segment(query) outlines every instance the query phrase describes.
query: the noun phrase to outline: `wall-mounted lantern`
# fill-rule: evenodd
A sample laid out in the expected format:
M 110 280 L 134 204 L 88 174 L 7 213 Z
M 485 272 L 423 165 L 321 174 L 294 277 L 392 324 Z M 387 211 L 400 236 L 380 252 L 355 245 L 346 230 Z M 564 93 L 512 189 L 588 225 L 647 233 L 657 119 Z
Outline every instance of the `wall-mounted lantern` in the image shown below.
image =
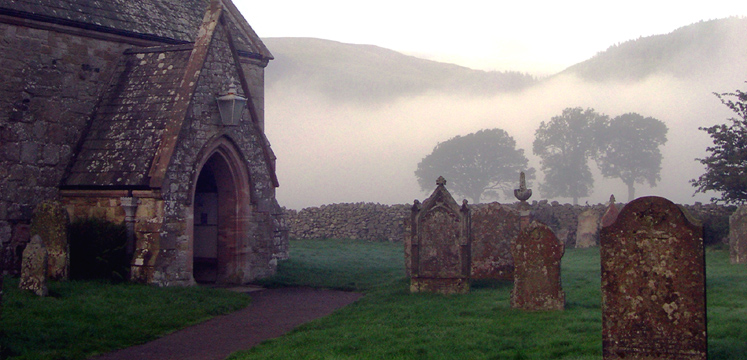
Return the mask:
M 232 81 L 227 93 L 216 98 L 218 105 L 223 125 L 237 125 L 240 120 L 248 99 L 245 97 L 238 95 L 236 86 Z

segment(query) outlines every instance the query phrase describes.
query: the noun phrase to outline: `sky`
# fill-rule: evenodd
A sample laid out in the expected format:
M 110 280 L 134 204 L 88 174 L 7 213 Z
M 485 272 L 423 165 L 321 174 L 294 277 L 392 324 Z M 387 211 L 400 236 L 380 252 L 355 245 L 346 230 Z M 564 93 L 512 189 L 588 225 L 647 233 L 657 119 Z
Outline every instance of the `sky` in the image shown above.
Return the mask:
M 439 142 L 487 128 L 504 128 L 515 140 L 536 170 L 540 181 L 539 159 L 531 153 L 534 132 L 540 123 L 562 113 L 564 107 L 589 107 L 612 117 L 631 111 L 660 119 L 669 126 L 668 142 L 664 148 L 661 178 L 656 187 L 637 185 L 636 196 L 659 195 L 679 203 L 708 202 L 714 194 L 695 194 L 689 181 L 703 173 L 703 167 L 695 159 L 704 157 L 711 138 L 697 128 L 728 118 L 730 114 L 711 93 L 743 88 L 747 66 L 738 55 L 733 63 L 720 69 L 721 73 L 694 83 L 666 77 L 652 77 L 638 84 L 593 85 L 559 77 L 522 93 L 469 99 L 455 94 L 434 94 L 395 102 L 374 108 L 332 103 L 289 82 L 265 90 L 266 133 L 277 156 L 277 171 L 280 181 L 277 196 L 281 205 L 294 209 L 337 203 L 372 202 L 387 204 L 412 203 L 413 199 L 423 200 L 429 192 L 419 188 L 414 173 L 419 161 Z M 524 72 L 540 77 L 555 74 L 616 44 L 646 36 L 668 33 L 693 23 L 733 16 L 747 17 L 747 1 L 707 1 L 687 5 L 671 1 L 565 1 L 515 2 L 462 0 L 458 6 L 435 6 L 433 1 L 271 1 L 233 0 L 259 37 L 311 37 L 347 43 L 374 45 L 427 59 L 457 64 L 475 69 Z M 611 194 L 625 201 L 627 188 L 617 179 L 604 179 L 596 172 L 593 194 L 580 202 L 605 203 Z M 538 191 L 532 200 L 542 200 Z M 571 199 L 549 199 L 567 203 Z M 500 198 L 501 203 L 516 201 Z M 271 62 L 266 71 L 273 71 Z
M 574 64 L 585 60 L 615 44 L 645 36 L 668 33 L 677 28 L 700 21 L 735 16 L 747 16 L 747 0 L 721 0 L 688 2 L 647 0 L 617 1 L 510 1 L 464 0 L 457 2 L 444 2 L 401 0 L 358 1 L 340 0 L 294 1 L 265 1 L 233 0 L 236 5 L 255 31 L 260 37 L 312 37 L 349 43 L 375 45 L 431 60 L 453 63 L 475 69 L 526 72 L 537 76 L 550 75 Z

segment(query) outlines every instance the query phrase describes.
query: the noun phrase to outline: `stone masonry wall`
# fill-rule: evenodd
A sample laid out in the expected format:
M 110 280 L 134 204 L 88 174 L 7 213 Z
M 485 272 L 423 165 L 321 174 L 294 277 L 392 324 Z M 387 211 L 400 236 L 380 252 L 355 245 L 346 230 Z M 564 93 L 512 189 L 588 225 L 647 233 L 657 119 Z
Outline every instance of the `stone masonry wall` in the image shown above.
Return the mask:
M 405 216 L 409 216 L 411 205 L 384 205 L 373 203 L 344 203 L 305 208 L 301 210 L 284 209 L 290 238 L 297 239 L 338 238 L 398 242 L 403 241 Z M 534 219 L 547 224 L 567 247 L 574 247 L 578 214 L 591 208 L 606 209 L 606 204 L 588 205 L 575 205 L 544 201 L 534 201 L 531 206 Z M 683 206 L 696 218 L 704 223 L 706 238 L 709 237 L 709 227 L 712 239 L 711 243 L 724 241 L 728 236 L 728 217 L 735 211 L 736 207 L 697 203 Z M 517 204 L 503 204 L 511 208 Z M 617 203 L 618 209 L 622 208 L 623 204 Z
M 63 33 L 0 23 L 0 37 L 3 49 L 0 53 L 0 66 L 3 70 L 0 83 L 0 245 L 10 252 L 12 238 L 24 243 L 29 239 L 23 234 L 30 220 L 34 208 L 43 201 L 58 198 L 58 187 L 78 143 L 84 132 L 99 95 L 108 84 L 121 54 L 131 45 L 81 37 Z
M 311 207 L 299 210 L 284 209 L 285 220 L 289 231 L 289 237 L 297 239 L 333 238 L 362 239 L 360 240 L 402 242 L 404 231 L 404 218 L 410 215 L 411 205 L 384 205 L 373 203 L 349 203 L 343 204 L 324 205 L 320 207 Z

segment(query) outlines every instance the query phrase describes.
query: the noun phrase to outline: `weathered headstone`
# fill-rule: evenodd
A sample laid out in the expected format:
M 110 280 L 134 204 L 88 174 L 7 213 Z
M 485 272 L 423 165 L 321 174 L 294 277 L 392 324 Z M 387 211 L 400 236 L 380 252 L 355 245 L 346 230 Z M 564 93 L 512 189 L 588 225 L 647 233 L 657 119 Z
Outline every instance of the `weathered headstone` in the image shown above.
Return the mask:
M 669 200 L 659 197 L 644 197 L 635 200 L 625 206 L 613 224 L 602 228 L 600 236 L 601 244 L 603 335 L 603 359 L 707 359 L 704 257 L 702 227 L 694 223 L 683 210 Z
M 51 280 L 68 280 L 70 263 L 68 233 L 69 217 L 67 212 L 63 206 L 58 202 L 54 201 L 49 201 L 39 204 L 36 208 L 32 217 L 30 232 L 31 235 L 39 235 L 43 240 L 47 251 L 49 255 L 48 270 L 48 275 Z
M 731 263 L 747 263 L 747 205 L 742 205 L 730 216 L 729 221 L 730 230 L 729 231 L 729 237 L 730 257 Z
M 22 254 L 23 250 L 30 240 L 30 236 L 29 231 L 30 225 L 28 224 L 19 223 L 12 226 L 12 230 L 9 243 L 3 244 L 3 249 L 0 249 L 3 253 L 3 257 L 2 270 L 8 275 L 18 276 L 20 272 L 22 260 Z
M 48 255 L 44 243 L 39 235 L 34 235 L 31 240 L 27 245 L 23 252 L 21 274 L 19 285 L 19 289 L 31 291 L 39 296 L 44 296 L 48 295 L 47 280 Z
M 550 227 L 536 221 L 532 221 L 527 228 L 522 230 L 517 238 L 512 242 L 511 247 L 515 265 L 514 278 L 514 287 L 511 293 L 511 307 L 531 311 L 540 310 L 564 310 L 565 296 L 561 286 L 560 269 L 561 260 L 564 253 L 564 246 L 554 234 Z
M 575 248 L 587 248 L 597 246 L 598 242 L 599 226 L 601 215 L 596 209 L 589 209 L 582 212 L 578 215 L 577 222 L 576 241 Z
M 520 232 L 520 220 L 518 212 L 496 202 L 472 207 L 470 211 L 472 240 L 471 245 L 471 279 L 486 279 L 513 280 L 514 262 L 511 252 L 511 242 Z
M 431 196 L 423 202 L 422 207 L 418 206 L 417 201 L 413 208 L 410 242 L 411 284 L 410 288 L 411 292 L 433 292 L 447 294 L 469 292 L 470 258 L 470 222 L 469 210 L 465 201 L 461 208 L 445 188 L 446 181 L 440 176 L 436 188 Z
M 619 210 L 615 204 L 615 196 L 611 194 L 609 204 L 602 217 L 600 220 L 600 228 L 608 226 L 615 222 L 619 214 Z
M 412 270 L 412 258 L 411 254 L 413 241 L 413 228 L 415 221 L 417 215 L 421 207 L 421 203 L 417 200 L 415 200 L 411 208 L 410 214 L 404 219 L 404 237 L 403 241 L 404 247 L 405 263 L 406 275 L 411 278 Z

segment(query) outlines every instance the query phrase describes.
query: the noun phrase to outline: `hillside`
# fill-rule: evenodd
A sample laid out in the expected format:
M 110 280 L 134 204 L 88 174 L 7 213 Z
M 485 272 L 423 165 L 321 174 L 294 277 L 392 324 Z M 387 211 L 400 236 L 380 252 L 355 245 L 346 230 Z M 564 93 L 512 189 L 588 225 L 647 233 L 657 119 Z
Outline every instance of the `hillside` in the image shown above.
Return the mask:
M 269 89 L 278 85 L 302 88 L 307 91 L 313 91 L 334 100 L 370 103 L 445 91 L 460 92 L 470 95 L 491 95 L 524 89 L 541 82 L 530 75 L 521 73 L 473 70 L 465 67 L 422 59 L 372 45 L 349 44 L 313 38 L 266 38 L 262 39 L 276 58 L 267 67 L 266 84 Z M 744 73 L 744 61 L 747 50 L 747 18 L 733 18 L 705 21 L 683 27 L 667 34 L 644 37 L 611 46 L 590 59 L 570 67 L 559 74 L 573 74 L 587 81 L 638 81 L 654 74 L 667 74 L 682 78 L 712 77 L 716 73 Z
M 704 21 L 680 28 L 668 34 L 645 37 L 614 45 L 590 59 L 567 68 L 562 74 L 574 74 L 588 81 L 607 81 L 611 80 L 638 81 L 657 73 L 670 75 L 680 78 L 696 78 L 710 76 L 720 72 L 743 76 L 747 51 L 747 18 L 732 18 Z
M 744 89 L 747 71 L 747 19 L 731 18 L 697 23 L 673 31 L 669 34 L 646 37 L 612 46 L 588 60 L 570 67 L 555 76 L 538 80 L 529 75 L 509 72 L 488 72 L 416 58 L 378 47 L 304 38 L 268 38 L 264 41 L 276 58 L 266 68 L 266 130 L 278 160 L 278 177 L 283 179 L 277 195 L 280 203 L 295 209 L 332 203 L 371 202 L 398 204 L 411 202 L 422 192 L 414 175 L 417 165 L 440 142 L 483 129 L 500 128 L 516 139 L 517 148 L 524 149 L 532 167 L 540 168 L 539 160 L 531 151 L 536 128 L 569 107 L 589 107 L 612 117 L 631 112 L 660 119 L 669 126 L 668 141 L 662 150 L 663 157 L 660 187 L 639 186 L 635 191 L 640 195 L 659 195 L 680 203 L 705 202 L 714 194 L 693 194 L 694 190 L 688 181 L 702 175 L 703 167 L 695 158 L 703 158 L 712 141 L 699 127 L 716 124 L 733 115 L 712 93 Z M 606 202 L 611 194 L 626 194 L 627 188 L 619 179 L 605 178 L 595 172 L 594 192 L 587 200 L 591 203 Z M 512 197 L 498 201 L 515 201 Z M 543 199 L 538 190 L 535 197 Z
M 266 87 L 271 88 L 281 83 L 285 86 L 303 86 L 306 90 L 315 91 L 333 99 L 360 102 L 375 102 L 420 95 L 433 91 L 457 90 L 472 95 L 487 94 L 491 95 L 498 92 L 518 90 L 534 84 L 536 80 L 529 75 L 513 72 L 490 72 L 475 70 L 460 66 L 421 59 L 376 46 L 348 44 L 327 40 L 308 38 L 264 38 L 263 40 L 275 57 L 268 67 L 266 73 Z

